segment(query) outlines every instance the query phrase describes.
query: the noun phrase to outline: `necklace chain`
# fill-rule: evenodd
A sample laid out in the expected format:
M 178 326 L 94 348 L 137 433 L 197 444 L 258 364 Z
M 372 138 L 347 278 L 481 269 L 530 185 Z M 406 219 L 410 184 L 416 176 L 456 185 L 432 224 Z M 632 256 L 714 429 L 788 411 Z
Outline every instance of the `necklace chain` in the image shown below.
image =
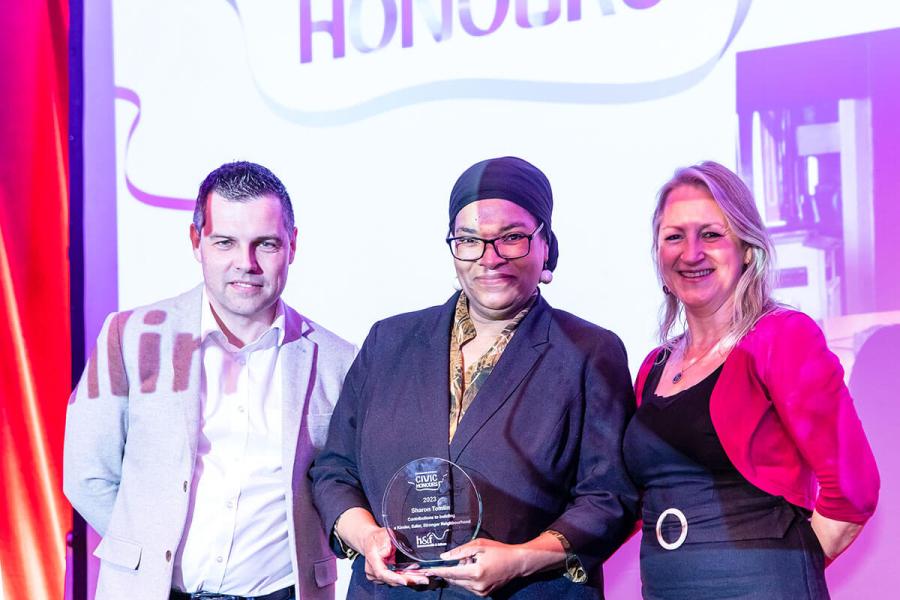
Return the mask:
M 711 353 L 721 345 L 722 341 L 721 339 L 717 343 L 711 346 L 699 356 L 691 361 L 686 367 L 683 366 L 672 378 L 672 383 L 675 384 L 679 383 L 683 378 L 684 374 L 697 363 Z M 687 338 L 685 335 L 681 358 L 683 363 L 686 355 L 687 347 Z

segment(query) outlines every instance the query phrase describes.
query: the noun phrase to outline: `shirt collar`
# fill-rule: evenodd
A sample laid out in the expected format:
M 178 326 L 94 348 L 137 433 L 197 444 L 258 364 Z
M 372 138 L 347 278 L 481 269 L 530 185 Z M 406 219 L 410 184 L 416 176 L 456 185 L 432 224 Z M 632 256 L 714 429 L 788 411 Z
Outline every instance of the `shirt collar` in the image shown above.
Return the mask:
M 470 316 L 468 306 L 468 298 L 463 290 L 458 298 L 455 309 L 453 328 L 455 337 L 460 346 L 468 342 L 476 336 L 476 331 Z M 525 305 L 505 327 L 501 335 L 508 335 L 516 329 L 520 323 L 529 312 L 536 302 L 540 294 L 537 289 Z
M 216 319 L 211 308 L 205 284 L 202 289 L 200 335 L 201 344 L 206 342 L 211 334 L 220 342 L 231 346 Z M 269 328 L 265 331 L 255 340 L 246 344 L 244 348 L 253 346 L 267 335 L 274 330 L 276 337 L 276 346 L 280 347 L 284 342 L 286 331 L 286 313 L 283 300 L 279 298 L 276 303 L 276 309 L 274 318 Z

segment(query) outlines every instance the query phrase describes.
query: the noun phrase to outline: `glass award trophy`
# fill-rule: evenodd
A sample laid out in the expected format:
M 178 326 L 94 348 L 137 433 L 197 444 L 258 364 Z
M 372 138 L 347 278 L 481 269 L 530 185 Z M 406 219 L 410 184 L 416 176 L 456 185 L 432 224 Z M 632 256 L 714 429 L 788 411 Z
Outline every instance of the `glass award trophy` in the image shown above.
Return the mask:
M 392 477 L 385 490 L 382 505 L 382 521 L 395 547 L 412 561 L 391 565 L 392 570 L 397 570 L 456 565 L 458 561 L 440 560 L 440 554 L 474 539 L 480 528 L 482 512 L 481 498 L 472 480 L 461 467 L 447 460 L 433 457 L 415 459 L 406 464 Z

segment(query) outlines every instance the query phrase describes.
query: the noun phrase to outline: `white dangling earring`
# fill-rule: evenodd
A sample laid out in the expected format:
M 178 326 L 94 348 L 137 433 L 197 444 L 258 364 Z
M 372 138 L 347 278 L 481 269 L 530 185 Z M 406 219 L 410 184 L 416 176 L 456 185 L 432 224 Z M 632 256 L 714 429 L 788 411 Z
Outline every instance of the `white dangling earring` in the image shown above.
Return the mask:
M 545 268 L 541 273 L 540 278 L 540 283 L 548 284 L 552 282 L 553 278 L 553 274 L 550 270 Z

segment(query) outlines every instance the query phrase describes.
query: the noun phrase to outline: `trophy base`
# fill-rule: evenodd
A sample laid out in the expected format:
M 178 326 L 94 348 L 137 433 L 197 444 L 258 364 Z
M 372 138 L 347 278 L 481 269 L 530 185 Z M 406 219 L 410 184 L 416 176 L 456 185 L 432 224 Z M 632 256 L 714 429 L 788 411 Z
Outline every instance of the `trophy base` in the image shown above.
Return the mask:
M 404 562 L 387 565 L 390 571 L 410 571 L 438 567 L 446 567 L 458 565 L 460 561 L 458 559 L 450 560 L 436 560 L 409 562 Z

